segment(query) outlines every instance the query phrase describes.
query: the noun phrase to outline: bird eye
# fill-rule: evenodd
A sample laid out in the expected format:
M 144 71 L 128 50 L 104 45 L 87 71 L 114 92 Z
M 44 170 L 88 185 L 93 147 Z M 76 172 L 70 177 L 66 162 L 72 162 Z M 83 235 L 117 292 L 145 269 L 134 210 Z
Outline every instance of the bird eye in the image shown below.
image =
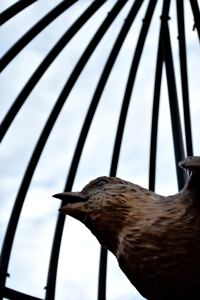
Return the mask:
M 102 180 L 97 183 L 97 187 L 99 187 L 107 183 L 107 181 L 103 180 Z

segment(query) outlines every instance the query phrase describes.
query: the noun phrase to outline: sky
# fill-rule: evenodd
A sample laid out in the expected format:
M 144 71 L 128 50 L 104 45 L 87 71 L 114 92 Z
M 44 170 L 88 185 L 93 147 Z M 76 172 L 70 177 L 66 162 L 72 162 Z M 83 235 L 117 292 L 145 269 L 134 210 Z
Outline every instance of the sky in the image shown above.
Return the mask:
M 53 236 L 60 203 L 58 199 L 52 198 L 53 194 L 63 191 L 78 137 L 91 100 L 109 54 L 133 2 L 129 0 L 111 25 L 93 53 L 69 95 L 50 134 L 32 179 L 22 210 L 15 237 L 8 270 L 10 277 L 6 282 L 6 286 L 37 297 L 44 298 L 48 266 Z M 61 52 L 42 77 L 29 96 L 14 120 L 2 142 L 0 150 L 0 189 L 1 199 L 0 222 L 0 248 L 2 244 L 6 228 L 19 186 L 36 143 L 52 109 L 62 89 L 86 47 L 116 1 L 108 0 L 86 23 Z M 149 1 L 144 1 L 131 27 L 109 77 L 95 114 L 82 154 L 72 190 L 79 191 L 91 180 L 102 175 L 109 175 L 111 160 L 118 121 L 131 63 L 146 10 Z M 152 106 L 162 1 L 158 1 L 148 33 L 133 89 L 125 127 L 116 176 L 148 188 L 148 176 Z M 100 247 L 98 241 L 84 225 L 67 216 L 62 239 L 57 276 L 56 299 L 88 300 L 96 299 L 97 291 Z M 28 44 L 2 72 L 0 81 L 1 99 L 0 119 L 2 120 L 26 82 L 54 45 L 64 33 L 90 4 L 90 0 L 81 0 L 73 5 L 56 19 Z M 160 101 L 155 192 L 159 194 L 170 195 L 178 192 L 173 146 L 165 66 L 163 70 Z M 197 31 L 193 29 L 194 22 L 189 0 L 184 2 L 188 76 L 193 145 L 194 155 L 200 155 L 200 135 L 199 126 L 200 104 L 199 98 L 200 92 L 199 77 L 200 61 L 199 44 Z M 60 2 L 56 0 L 45 1 L 40 0 L 31 5 L 2 26 L 0 52 L 1 56 L 24 34 L 56 5 Z M 143 298 L 131 284 L 119 268 L 115 257 L 109 252 L 107 274 L 107 300 L 117 300 L 126 299 L 138 300 Z M 169 25 L 183 136 L 185 145 L 178 39 L 176 8 L 175 1 L 171 1 Z M 2 0 L 0 4 L 1 12 L 16 1 Z

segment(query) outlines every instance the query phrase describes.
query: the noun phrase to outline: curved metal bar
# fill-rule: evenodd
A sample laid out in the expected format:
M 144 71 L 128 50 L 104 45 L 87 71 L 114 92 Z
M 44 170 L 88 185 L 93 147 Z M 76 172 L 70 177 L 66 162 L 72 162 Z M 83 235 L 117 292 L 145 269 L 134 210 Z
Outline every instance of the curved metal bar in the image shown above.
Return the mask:
M 199 42 L 200 40 L 200 13 L 197 1 L 195 0 L 190 0 L 190 2 L 192 9 L 194 17 L 195 22 L 194 27 L 198 28 L 197 29 L 198 34 L 199 38 Z
M 180 64 L 180 72 L 181 76 L 182 90 L 183 104 L 184 112 L 185 130 L 186 138 L 187 156 L 192 156 L 193 154 L 192 140 L 191 125 L 190 116 L 189 95 L 188 87 L 187 68 L 186 56 L 185 35 L 184 14 L 184 9 L 183 0 L 177 0 L 176 2 L 177 6 L 177 10 L 178 30 L 179 34 L 178 38 L 179 42 Z
M 152 114 L 151 136 L 150 149 L 150 154 L 149 175 L 149 189 L 153 191 L 155 191 L 155 180 L 156 160 L 157 140 L 158 120 L 159 109 L 160 99 L 160 92 L 162 75 L 163 59 L 162 50 L 161 37 L 161 33 L 160 33 L 158 50 L 157 59 L 156 71 L 154 89 L 154 96 Z
M 98 300 L 105 300 L 106 298 L 106 280 L 107 260 L 107 250 L 105 247 L 101 246 L 100 255 L 99 274 L 98 294 Z M 134 20 L 137 13 L 142 4 L 143 1 L 135 1 L 131 9 L 127 18 L 126 17 L 125 23 L 122 29 L 118 38 L 122 38 L 124 39 L 131 25 Z M 110 55 L 110 58 L 115 57 L 114 53 L 116 52 L 112 51 Z M 102 75 L 101 79 L 106 78 L 107 81 L 107 76 L 103 74 Z M 124 35 L 123 30 L 127 30 L 126 31 Z M 116 44 L 117 46 L 117 42 L 116 40 Z M 112 176 L 112 174 L 109 175 Z M 128 24 L 128 29 L 127 27 Z
M 155 190 L 155 177 L 156 163 L 157 137 L 158 121 L 159 107 L 160 97 L 160 93 L 162 74 L 163 61 L 162 44 L 162 23 L 161 23 L 159 39 L 158 51 L 157 58 L 156 71 L 154 89 L 154 98 L 153 103 L 152 118 L 151 135 L 150 150 L 150 154 L 149 175 L 149 189 L 153 191 Z M 163 2 L 162 15 L 163 16 L 167 18 L 168 16 L 169 8 L 170 4 L 170 0 L 164 0 Z
M 2 122 L 1 127 L 0 137 L 0 141 L 2 140 L 7 130 L 15 117 L 28 96 L 44 73 L 53 61 L 66 45 L 72 38 L 77 32 L 88 20 L 98 9 L 106 0 L 102 0 L 97 3 L 94 1 L 66 32 L 51 50 L 30 78 L 22 90 L 9 110 L 7 114 Z
M 53 9 L 46 15 L 37 23 L 26 33 L 5 53 L 1 60 L 0 72 L 1 71 L 10 63 L 10 62 L 27 44 L 38 34 L 56 18 L 67 9 L 77 1 L 78 0 L 64 0 Z M 28 3 L 28 1 L 24 0 L 24 2 Z
M 186 172 L 178 167 L 178 162 L 182 160 L 185 157 L 183 143 L 181 127 L 177 95 L 175 77 L 173 63 L 171 47 L 169 32 L 168 23 L 168 18 L 162 16 L 162 42 L 163 56 L 165 61 L 168 87 L 169 99 L 171 118 L 172 125 L 173 139 L 175 157 L 176 165 L 176 169 L 178 184 L 178 189 L 181 190 L 186 182 Z
M 118 1 L 113 8 L 109 13 L 105 20 L 100 27 L 96 34 L 83 54 L 77 65 L 74 70 L 73 74 L 64 88 L 62 93 L 64 93 L 66 98 L 66 92 L 68 96 L 68 94 L 71 89 L 72 85 L 78 77 L 81 71 L 85 65 L 87 61 L 102 37 L 117 15 L 126 2 L 118 0 Z M 57 265 L 59 253 L 61 239 L 64 223 L 65 218 L 60 214 L 59 215 L 57 221 L 54 237 L 49 267 L 48 277 L 47 282 L 46 299 L 53 299 L 55 291 L 56 274 L 57 270 Z M 71 190 L 73 183 L 74 178 L 72 176 L 73 172 L 75 177 L 75 175 L 73 166 L 71 164 L 70 170 L 66 184 L 64 190 Z
M 139 9 L 142 4 L 142 0 L 136 0 L 133 5 L 119 34 L 112 50 L 107 61 L 96 89 L 94 94 L 83 125 L 76 147 L 70 168 L 68 176 L 67 183 L 64 190 L 69 191 L 67 190 L 72 188 L 73 183 L 76 173 L 78 165 L 84 145 L 92 120 L 104 88 L 111 71 L 116 59 L 119 52 L 128 32 L 133 21 Z M 125 5 L 125 0 L 124 3 Z
M 131 67 L 126 88 L 119 120 L 116 137 L 115 142 L 112 159 L 111 167 L 110 172 L 110 176 L 115 176 L 117 170 L 117 166 L 118 162 L 122 139 L 126 118 L 132 91 L 135 80 L 137 70 L 140 60 L 140 59 L 143 49 L 144 44 L 149 27 L 150 23 L 155 7 L 157 1 L 155 0 L 150 0 L 141 30 L 136 48 Z
M 3 297 L 7 298 L 5 299 L 18 300 L 42 300 L 42 299 L 32 296 L 19 292 L 9 288 L 5 287 L 4 290 Z
M 8 225 L 3 244 L 2 248 L 2 252 L 0 260 L 0 291 L 3 290 L 7 274 L 8 262 L 9 262 L 10 254 L 14 237 L 19 218 L 26 194 L 31 180 L 37 164 L 48 137 L 54 124 L 61 109 L 65 101 L 73 86 L 92 53 L 109 26 L 112 22 L 121 4 L 118 2 L 111 13 L 110 13 L 102 24 L 83 54 L 62 91 L 56 103 L 44 128 L 32 155 L 24 176 L 17 196 L 15 202 Z M 95 9 L 103 4 L 103 0 L 101 2 Z
M 38 0 L 28 0 L 30 1 L 25 0 L 21 0 L 15 3 L 11 6 L 9 7 L 1 13 L 0 24 L 1 25 L 2 25 L 17 14 L 24 9 L 33 3 L 37 1 Z

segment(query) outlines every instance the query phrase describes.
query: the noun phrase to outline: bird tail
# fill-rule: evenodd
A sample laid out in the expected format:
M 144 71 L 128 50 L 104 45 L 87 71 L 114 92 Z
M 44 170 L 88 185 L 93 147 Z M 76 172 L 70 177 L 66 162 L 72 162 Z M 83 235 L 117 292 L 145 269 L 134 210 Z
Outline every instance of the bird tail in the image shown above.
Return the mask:
M 179 162 L 179 165 L 180 167 L 185 169 L 194 173 L 200 173 L 200 156 L 190 156 L 186 158 Z

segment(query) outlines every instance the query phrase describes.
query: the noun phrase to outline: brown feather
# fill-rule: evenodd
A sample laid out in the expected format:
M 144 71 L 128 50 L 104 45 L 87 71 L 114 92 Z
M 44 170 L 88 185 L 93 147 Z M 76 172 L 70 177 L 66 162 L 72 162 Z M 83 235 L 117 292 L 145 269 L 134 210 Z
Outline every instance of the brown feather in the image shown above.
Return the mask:
M 156 194 L 139 186 L 121 179 L 104 176 L 90 182 L 80 193 L 81 200 L 85 197 L 88 201 L 67 205 L 61 208 L 61 212 L 71 215 L 86 225 L 96 237 L 100 243 L 113 253 L 116 257 L 122 270 L 131 282 L 145 298 L 154 300 L 189 299 L 193 300 L 200 299 L 200 157 L 198 157 L 194 172 L 190 177 L 184 188 L 180 193 L 167 197 Z M 65 195 L 71 197 L 74 193 L 66 193 Z M 181 166 L 190 169 L 189 167 L 182 164 Z M 98 182 L 104 182 L 99 187 Z

